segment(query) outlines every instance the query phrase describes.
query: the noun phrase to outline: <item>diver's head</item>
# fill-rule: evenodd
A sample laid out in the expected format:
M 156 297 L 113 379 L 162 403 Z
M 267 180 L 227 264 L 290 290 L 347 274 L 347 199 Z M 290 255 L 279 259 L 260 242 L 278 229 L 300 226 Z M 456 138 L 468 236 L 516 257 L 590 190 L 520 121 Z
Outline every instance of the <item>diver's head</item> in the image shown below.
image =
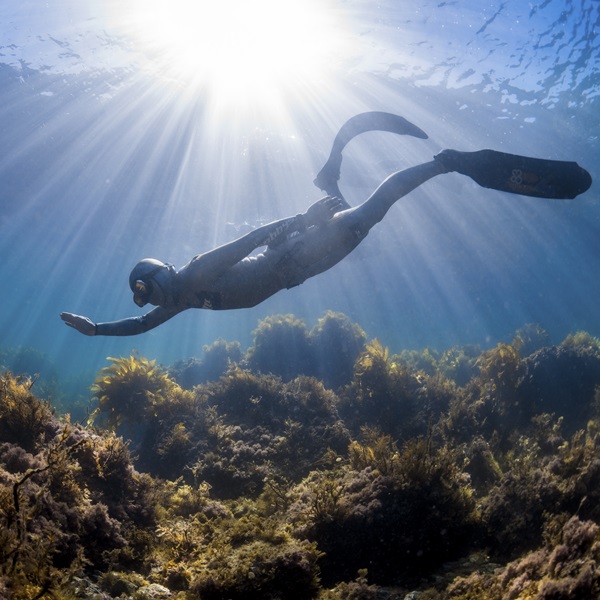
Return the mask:
M 134 296 L 134 301 L 140 308 L 149 303 L 155 306 L 165 306 L 172 300 L 172 279 L 175 272 L 173 265 L 167 264 L 155 259 L 146 258 L 136 264 L 129 277 L 129 284 Z

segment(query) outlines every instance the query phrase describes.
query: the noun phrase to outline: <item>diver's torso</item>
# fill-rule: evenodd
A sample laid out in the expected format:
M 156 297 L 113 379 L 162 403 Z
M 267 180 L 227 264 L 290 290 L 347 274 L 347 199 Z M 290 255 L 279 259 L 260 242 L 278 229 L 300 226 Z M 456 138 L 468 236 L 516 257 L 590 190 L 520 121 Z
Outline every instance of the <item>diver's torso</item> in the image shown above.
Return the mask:
M 247 308 L 255 306 L 282 289 L 289 288 L 299 285 L 309 278 L 329 269 L 353 250 L 363 238 L 359 236 L 349 227 L 347 220 L 333 220 L 326 225 L 292 236 L 275 248 L 269 248 L 260 254 L 245 258 L 230 268 L 223 274 L 212 282 L 204 281 L 199 276 L 190 282 L 186 282 L 185 291 L 179 294 L 179 302 L 187 307 L 221 310 Z

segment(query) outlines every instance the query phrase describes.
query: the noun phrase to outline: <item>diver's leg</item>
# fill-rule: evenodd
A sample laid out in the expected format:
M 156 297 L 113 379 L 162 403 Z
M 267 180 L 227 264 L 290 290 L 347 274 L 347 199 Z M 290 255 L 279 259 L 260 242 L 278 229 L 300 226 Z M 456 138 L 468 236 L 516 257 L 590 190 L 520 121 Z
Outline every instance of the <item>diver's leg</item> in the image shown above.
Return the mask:
M 288 241 L 288 246 L 283 245 L 282 254 L 274 270 L 281 273 L 285 272 L 286 287 L 297 284 L 332 267 L 356 248 L 375 224 L 381 221 L 391 206 L 398 200 L 426 181 L 440 174 L 448 172 L 447 168 L 436 161 L 432 161 L 393 174 L 386 179 L 363 204 L 337 213 L 322 227 L 310 228 L 299 237 Z
M 366 236 L 368 232 L 374 225 L 382 220 L 387 212 L 394 203 L 431 178 L 450 171 L 438 161 L 432 161 L 394 173 L 384 180 L 368 199 L 358 206 L 335 216 L 351 221 L 351 228 L 362 237 Z

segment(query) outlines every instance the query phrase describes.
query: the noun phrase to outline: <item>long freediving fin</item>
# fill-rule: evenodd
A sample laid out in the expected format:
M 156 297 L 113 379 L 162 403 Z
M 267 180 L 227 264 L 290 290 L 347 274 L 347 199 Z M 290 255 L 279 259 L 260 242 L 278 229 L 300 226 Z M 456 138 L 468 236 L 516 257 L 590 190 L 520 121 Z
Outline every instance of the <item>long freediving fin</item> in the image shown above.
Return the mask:
M 535 197 L 553 199 L 572 199 L 589 189 L 592 182 L 591 175 L 575 162 L 549 160 L 515 155 L 487 149 L 473 152 L 461 152 L 454 150 L 444 150 L 433 158 L 440 162 L 450 171 L 455 171 L 469 177 L 483 187 L 494 189 L 511 193 Z
M 315 185 L 330 195 L 342 198 L 337 182 L 340 177 L 340 171 L 342 159 L 342 152 L 345 146 L 356 136 L 369 131 L 383 131 L 426 139 L 428 138 L 427 134 L 419 128 L 402 117 L 391 113 L 372 111 L 359 114 L 349 119 L 340 129 L 334 140 L 329 158 L 314 180 Z

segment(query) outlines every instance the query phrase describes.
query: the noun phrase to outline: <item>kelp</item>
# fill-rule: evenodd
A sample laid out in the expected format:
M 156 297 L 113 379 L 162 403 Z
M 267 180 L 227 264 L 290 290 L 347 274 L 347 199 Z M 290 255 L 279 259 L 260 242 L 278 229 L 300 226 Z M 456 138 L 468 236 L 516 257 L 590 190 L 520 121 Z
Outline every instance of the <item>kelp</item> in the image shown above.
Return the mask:
M 102 369 L 91 388 L 98 401 L 98 406 L 92 415 L 90 422 L 101 413 L 105 417 L 108 426 L 114 428 L 123 423 L 134 424 L 157 416 L 176 395 L 185 395 L 182 389 L 170 378 L 164 370 L 157 366 L 155 361 L 134 355 L 128 357 L 108 358 L 112 364 Z

